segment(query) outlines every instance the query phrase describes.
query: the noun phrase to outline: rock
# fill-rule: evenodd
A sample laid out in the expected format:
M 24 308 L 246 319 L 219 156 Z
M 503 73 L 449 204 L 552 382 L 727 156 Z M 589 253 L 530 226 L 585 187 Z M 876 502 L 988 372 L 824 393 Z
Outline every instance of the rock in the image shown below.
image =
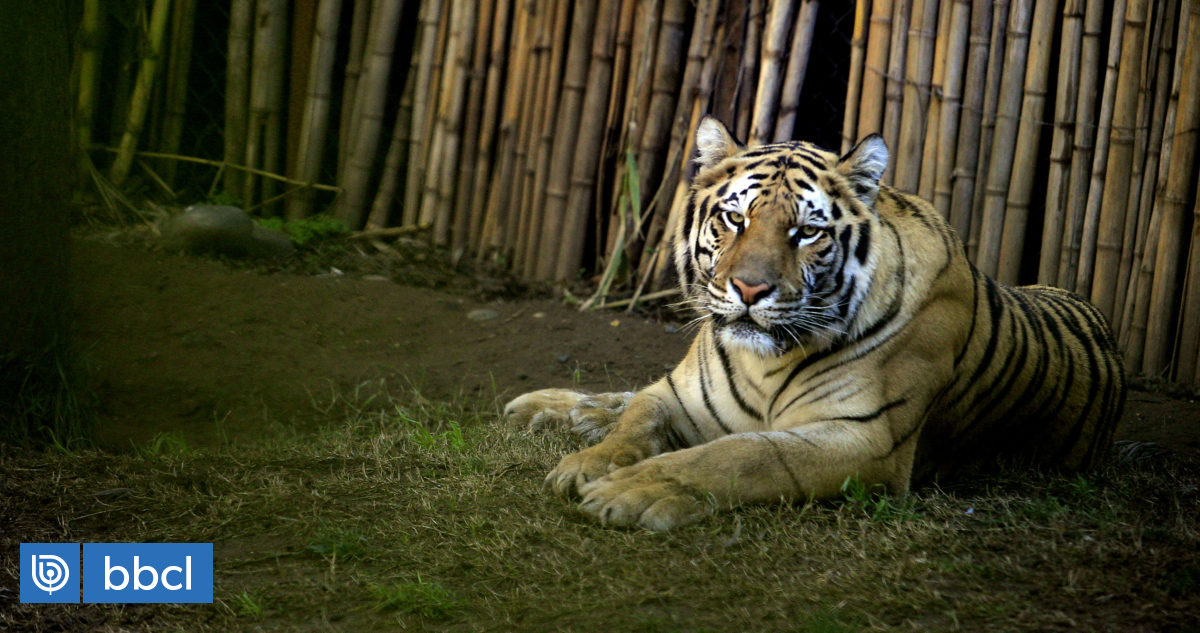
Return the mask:
M 248 214 L 238 207 L 218 205 L 193 205 L 180 214 L 166 219 L 159 225 L 162 236 L 161 243 L 164 248 L 198 254 L 218 254 L 232 257 L 277 258 L 291 254 L 295 250 L 289 238 L 283 233 L 255 225 Z
M 467 318 L 472 321 L 479 322 L 491 320 L 500 317 L 499 313 L 495 311 L 487 309 L 476 309 L 467 314 Z

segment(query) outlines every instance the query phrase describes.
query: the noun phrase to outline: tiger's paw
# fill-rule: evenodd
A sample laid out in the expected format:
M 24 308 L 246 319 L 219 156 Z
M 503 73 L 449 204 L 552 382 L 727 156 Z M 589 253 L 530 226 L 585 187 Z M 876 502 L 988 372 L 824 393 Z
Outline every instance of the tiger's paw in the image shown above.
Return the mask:
M 558 464 L 546 477 L 543 483 L 544 488 L 562 497 L 568 497 L 576 494 L 586 485 L 618 469 L 635 464 L 646 457 L 647 453 L 636 446 L 623 442 L 607 441 L 563 457 Z
M 615 471 L 580 486 L 579 491 L 583 498 L 579 509 L 607 526 L 637 526 L 657 531 L 664 531 L 695 522 L 712 513 L 716 505 L 696 489 L 680 482 L 663 458 L 644 461 Z
M 565 389 L 545 389 L 524 394 L 511 401 L 505 406 L 504 415 L 506 419 L 533 432 L 568 429 L 590 444 L 598 442 L 606 436 L 633 397 L 633 392 L 594 394 Z

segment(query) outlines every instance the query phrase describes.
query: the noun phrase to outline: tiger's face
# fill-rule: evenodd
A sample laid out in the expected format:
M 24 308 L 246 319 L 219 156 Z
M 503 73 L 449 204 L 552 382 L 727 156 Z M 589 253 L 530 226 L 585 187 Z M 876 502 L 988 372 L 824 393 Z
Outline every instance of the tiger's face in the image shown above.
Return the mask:
M 747 148 L 738 143 L 718 120 L 707 116 L 697 129 L 698 171 L 692 186 L 689 206 L 676 241 L 676 263 L 686 295 L 704 317 L 709 317 L 725 345 L 745 347 L 763 356 L 778 355 L 798 346 L 825 346 L 847 334 L 855 313 L 866 294 L 876 262 L 871 244 L 878 231 L 878 220 L 873 210 L 879 179 L 887 160 L 887 149 L 877 136 L 870 137 L 841 159 L 808 143 L 793 142 Z

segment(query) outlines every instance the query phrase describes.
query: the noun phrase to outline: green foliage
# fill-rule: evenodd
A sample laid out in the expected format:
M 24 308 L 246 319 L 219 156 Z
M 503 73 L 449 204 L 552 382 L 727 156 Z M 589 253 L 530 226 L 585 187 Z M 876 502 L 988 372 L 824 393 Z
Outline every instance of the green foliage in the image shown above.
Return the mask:
M 295 246 L 302 248 L 314 245 L 319 242 L 327 239 L 339 237 L 349 233 L 349 229 L 338 219 L 327 215 L 315 215 L 310 217 L 297 220 L 288 221 L 275 217 L 255 219 L 256 223 L 265 228 L 282 232 L 288 235 Z
M 331 556 L 341 559 L 359 559 L 367 553 L 366 537 L 356 528 L 323 528 L 306 547 L 307 551 L 326 556 Z
M 257 598 L 244 589 L 240 594 L 234 594 L 232 608 L 237 616 L 256 618 L 261 616 L 264 610 Z
M 413 614 L 436 620 L 448 619 L 462 604 L 458 597 L 438 583 L 424 581 L 418 574 L 417 581 L 386 584 L 371 584 L 368 589 L 376 601 L 375 608 L 382 611 L 398 611 L 402 613 Z
M 68 454 L 90 443 L 92 424 L 92 395 L 83 379 L 84 373 L 69 345 L 53 343 L 45 349 L 28 356 L 12 353 L 0 353 L 0 442 L 28 446 L 47 446 L 60 452 Z
M 862 508 L 872 522 L 888 524 L 897 522 L 901 522 L 915 518 L 917 514 L 914 499 L 909 496 L 898 498 L 887 495 L 882 484 L 878 484 L 868 487 L 857 477 L 849 477 L 843 483 L 841 488 L 845 500 L 848 504 Z
M 225 190 L 221 190 L 203 200 L 203 204 L 223 206 L 234 206 L 239 208 L 243 206 L 242 199 L 238 196 Z
M 144 457 L 171 456 L 185 456 L 191 454 L 192 450 L 183 435 L 177 431 L 171 432 L 161 432 L 156 434 L 144 445 L 135 447 L 136 452 Z

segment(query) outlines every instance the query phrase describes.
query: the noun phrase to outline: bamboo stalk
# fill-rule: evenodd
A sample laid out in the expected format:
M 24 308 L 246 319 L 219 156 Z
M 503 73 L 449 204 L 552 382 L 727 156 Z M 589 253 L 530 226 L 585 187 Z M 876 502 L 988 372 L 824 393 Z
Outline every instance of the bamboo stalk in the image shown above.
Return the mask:
M 998 32 L 1004 29 L 1000 26 L 993 32 L 993 9 L 1001 18 L 1001 24 L 1006 16 L 1007 4 L 999 1 L 994 8 L 989 0 L 973 0 L 964 87 L 964 96 L 954 160 L 953 183 L 948 219 L 962 240 L 968 241 L 970 233 L 975 185 L 981 147 L 989 147 L 990 141 L 981 140 L 982 119 L 985 108 L 985 95 L 992 84 L 988 79 L 992 66 L 1000 64 L 989 48 L 1002 51 L 1003 39 Z
M 1132 271 L 1135 247 L 1143 238 L 1143 232 L 1148 224 L 1150 212 L 1142 214 L 1139 204 L 1143 179 L 1145 172 L 1151 126 L 1161 126 L 1161 119 L 1156 123 L 1150 122 L 1151 111 L 1154 107 L 1155 83 L 1157 76 L 1157 63 L 1165 30 L 1172 27 L 1165 22 L 1164 10 L 1150 6 L 1153 17 L 1153 29 L 1148 31 L 1143 48 L 1133 143 L 1133 159 L 1130 172 L 1130 182 L 1124 214 L 1123 238 L 1121 246 L 1111 325 L 1118 339 L 1125 328 L 1125 302 Z
M 553 140 L 553 147 L 546 186 L 541 236 L 536 254 L 536 279 L 549 279 L 555 276 L 558 252 L 558 241 L 562 239 L 566 222 L 567 200 L 571 186 L 571 159 L 580 130 L 584 91 L 587 82 L 589 53 L 592 46 L 596 14 L 596 0 L 582 0 L 575 3 L 563 78 Z
M 1032 24 L 1022 103 L 1017 131 L 1017 141 L 1005 205 L 997 272 L 999 281 L 1012 284 L 1017 283 L 1023 251 L 1033 184 L 1036 174 L 1037 152 L 1041 136 L 1051 44 L 1054 34 L 1055 4 L 1047 2 L 1036 3 Z
M 1114 307 L 1124 226 L 1123 215 L 1128 200 L 1134 136 L 1137 118 L 1138 89 L 1141 72 L 1140 66 L 1146 18 L 1148 8 L 1146 0 L 1129 0 L 1122 38 L 1122 54 L 1118 76 L 1109 145 L 1109 153 L 1100 213 L 1091 300 L 1107 318 L 1112 319 Z
M 847 153 L 857 138 L 857 120 L 859 116 L 863 86 L 863 77 L 866 54 L 867 34 L 872 8 L 872 0 L 861 0 L 855 3 L 855 19 L 851 44 L 850 66 L 844 112 L 840 153 Z
M 1039 261 L 1038 282 L 1042 284 L 1054 284 L 1058 279 L 1059 256 L 1066 216 L 1067 194 L 1066 184 L 1070 176 L 1071 146 L 1072 129 L 1076 114 L 1076 105 L 1079 98 L 1079 75 L 1081 60 L 1084 0 L 1067 0 L 1063 10 L 1060 52 L 1058 66 L 1061 79 L 1055 102 L 1055 125 L 1053 135 L 1043 221 L 1042 240 Z
M 1101 37 L 1104 3 L 1100 0 L 1085 0 L 1084 26 L 1081 47 L 1081 67 L 1071 159 L 1066 197 L 1065 229 L 1062 234 L 1056 285 L 1067 290 L 1075 290 L 1079 256 L 1083 239 L 1085 221 L 1085 211 L 1091 166 L 1093 162 L 1096 136 L 1096 94 L 1099 88 L 1099 61 L 1101 57 Z
M 1108 61 L 1106 71 L 1090 179 L 1083 216 L 1084 220 L 1076 272 L 1075 291 L 1084 296 L 1091 295 L 1097 236 L 1099 228 L 1100 210 L 1104 186 L 1109 144 L 1116 94 L 1118 66 L 1121 56 L 1122 32 L 1127 6 L 1126 0 L 1116 0 L 1113 12 Z
M 97 94 L 96 90 L 104 41 L 104 22 L 100 0 L 84 0 L 80 22 L 77 59 L 77 78 L 75 108 L 75 145 L 81 150 L 80 157 L 86 157 L 85 151 L 92 142 L 92 128 L 95 116 Z M 88 169 L 83 164 L 81 174 L 87 175 Z
M 342 191 L 338 186 L 309 182 L 304 182 L 295 180 L 282 175 L 235 163 L 230 163 L 223 161 L 149 151 L 136 151 L 136 157 L 163 159 L 200 164 L 216 167 L 221 171 L 236 170 L 299 187 L 304 187 L 336 193 Z M 117 153 L 120 148 L 92 145 L 89 149 Z
M 928 107 L 925 116 L 925 130 L 921 160 L 922 165 L 917 193 L 925 200 L 934 200 L 934 185 L 937 175 L 937 161 L 941 148 L 941 113 L 945 99 L 945 85 L 948 68 L 946 62 L 952 34 L 950 25 L 952 14 L 952 6 L 962 0 L 939 0 L 936 41 Z M 967 16 L 964 12 L 964 21 L 959 30 L 953 37 L 966 37 L 967 27 Z M 964 8 L 969 10 L 969 4 Z M 961 67 L 957 69 L 961 73 Z
M 602 160 L 615 164 L 619 161 L 620 148 L 624 139 L 625 125 L 629 115 L 623 107 L 631 92 L 630 81 L 635 71 L 635 61 L 631 60 L 634 36 L 634 21 L 637 0 L 622 0 L 616 35 L 610 93 L 605 124 L 605 134 L 601 151 Z M 595 233 L 598 257 L 597 266 L 603 261 L 607 272 L 613 261 L 616 236 L 620 233 L 623 220 L 618 211 L 622 178 L 618 175 L 613 178 L 611 193 L 606 196 L 603 186 L 596 187 L 597 229 Z M 602 217 L 598 212 L 607 208 L 608 214 L 607 222 L 602 222 Z M 613 276 L 601 278 L 601 289 L 607 292 L 604 285 L 606 278 L 610 284 Z
M 1181 294 L 1182 306 L 1179 313 L 1178 330 L 1178 346 L 1176 354 L 1176 380 L 1185 384 L 1196 385 L 1200 380 L 1200 375 L 1197 371 L 1200 361 L 1200 321 L 1200 197 L 1193 204 L 1191 223 L 1191 238 L 1186 267 L 1187 273 L 1183 281 Z M 1200 182 L 1200 171 L 1197 172 L 1194 182 Z M 1193 165 L 1194 170 L 1200 165 Z
M 779 101 L 781 81 L 785 68 L 783 59 L 786 49 L 788 32 L 790 27 L 793 3 L 787 0 L 771 0 L 764 28 L 760 71 L 752 115 L 752 121 L 749 142 L 753 145 L 771 142 Z
M 337 201 L 336 215 L 348 228 L 357 229 L 363 224 L 369 183 L 382 127 L 388 82 L 398 25 L 403 5 L 402 0 L 377 0 L 372 12 L 371 26 L 364 57 L 362 78 L 358 86 L 359 94 L 355 97 L 357 122 L 346 163 L 345 175 L 342 183 L 343 193 Z
M 484 97 L 475 158 L 474 184 L 469 189 L 469 198 L 466 211 L 469 215 L 468 228 L 469 240 L 467 246 L 468 251 L 477 254 L 481 252 L 485 230 L 484 226 L 488 185 L 491 175 L 493 154 L 495 150 L 503 91 L 501 86 L 502 74 L 508 58 L 508 39 L 511 1 L 499 0 L 495 8 L 492 23 L 492 31 L 489 37 L 490 51 L 487 57 L 484 84 Z
M 411 141 L 413 103 L 417 73 L 410 72 L 406 75 L 400 103 L 394 122 L 383 168 L 365 224 L 366 229 L 371 230 L 389 226 L 401 176 L 407 172 L 407 149 Z
M 251 39 L 251 28 L 254 14 L 252 0 L 231 0 L 226 71 L 224 122 L 224 160 L 228 163 L 241 163 L 245 158 L 245 145 L 248 126 L 249 82 Z M 227 192 L 238 192 L 243 191 L 244 173 L 227 170 L 224 174 L 224 187 Z
M 976 263 L 982 272 L 990 276 L 997 275 L 1004 218 L 1006 195 L 1010 184 L 1023 89 L 1033 4 L 1031 0 L 1015 0 L 1010 10 L 1004 68 L 986 180 Z
M 164 100 L 164 112 L 159 146 L 162 151 L 169 153 L 178 153 L 183 133 L 187 103 L 188 77 L 191 59 L 196 5 L 196 0 L 176 0 L 176 8 L 172 16 L 169 61 L 167 67 Z M 177 163 L 168 162 L 160 167 L 165 183 L 175 184 Z
M 1184 49 L 1191 53 L 1184 56 L 1169 167 L 1165 189 L 1156 201 L 1155 208 L 1161 207 L 1161 221 L 1150 300 L 1142 372 L 1151 375 L 1162 375 L 1168 370 L 1171 353 L 1172 318 L 1175 314 L 1179 287 L 1179 263 L 1186 237 L 1189 180 L 1195 167 L 1197 129 L 1200 125 L 1200 56 L 1193 53 L 1200 49 L 1200 0 L 1190 0 L 1188 8 L 1188 29 Z
M 476 6 L 473 0 L 451 3 L 450 23 L 451 27 L 445 55 L 445 64 L 438 112 L 422 199 L 421 222 L 434 224 L 433 240 L 436 245 L 443 246 L 449 242 L 453 196 L 453 177 L 458 165 L 462 125 L 466 105 L 464 97 L 471 68 L 471 42 L 476 20 Z
M 737 89 L 735 132 L 738 139 L 747 139 L 751 132 L 752 116 L 759 78 L 759 53 L 763 36 L 763 23 L 767 0 L 751 0 L 747 5 L 746 34 L 742 51 L 741 72 Z
M 526 73 L 521 71 L 532 64 L 528 63 L 532 47 L 532 38 L 528 37 L 531 14 L 527 3 L 516 0 L 515 27 L 509 45 L 508 63 L 505 74 L 508 78 L 505 87 L 498 124 L 498 134 L 495 166 L 486 195 L 483 214 L 483 227 L 478 249 L 480 256 L 497 254 L 512 237 L 513 231 L 508 228 L 510 219 L 516 215 L 505 206 L 516 171 L 516 148 L 518 140 L 515 128 L 520 121 L 524 100 Z
M 414 99 L 408 153 L 407 172 L 401 222 L 406 225 L 416 224 L 419 213 L 419 203 L 425 166 L 424 128 L 430 110 L 429 95 L 434 94 L 435 86 L 432 81 L 432 72 L 437 43 L 437 34 L 442 8 L 442 0 L 425 0 L 421 6 L 417 39 L 419 48 L 413 53 L 418 57 L 417 76 L 414 91 Z
M 484 104 L 484 83 L 487 75 L 488 57 L 491 52 L 490 39 L 492 34 L 496 0 L 479 0 L 472 46 L 470 73 L 467 79 L 467 98 L 463 121 L 462 148 L 457 166 L 458 176 L 449 185 L 452 189 L 446 202 L 452 205 L 452 261 L 458 261 L 469 249 L 471 223 L 472 192 L 468 185 L 476 180 L 475 174 L 478 166 L 477 155 Z
M 287 140 L 298 139 L 302 136 L 302 123 L 305 109 L 307 105 L 308 81 L 313 61 L 313 43 L 315 39 L 316 17 L 318 0 L 293 0 L 291 4 L 292 10 L 291 32 L 288 37 L 290 48 L 290 57 L 287 70 L 288 76 L 286 120 L 287 126 Z M 297 142 L 285 142 L 286 150 L 285 172 L 294 175 L 298 173 L 298 163 L 301 150 Z M 288 203 L 296 197 L 292 196 L 288 198 Z
M 933 201 L 935 209 L 946 219 L 950 220 L 953 191 L 953 180 L 955 169 L 955 156 L 959 141 L 959 125 L 963 93 L 964 69 L 968 60 L 968 36 L 971 26 L 971 0 L 953 0 L 948 28 L 950 36 L 947 46 L 944 75 L 942 87 L 943 99 L 939 116 L 935 158 L 929 169 L 935 173 L 933 188 Z
M 294 174 L 299 181 L 314 182 L 319 179 L 320 171 L 329 128 L 332 91 L 332 81 L 342 4 L 341 0 L 320 0 L 317 12 L 305 101 L 298 140 L 298 152 Z M 307 217 L 312 214 L 313 198 L 310 190 L 306 190 L 288 199 L 287 217 L 291 220 Z
M 570 279 L 579 269 L 581 264 L 593 191 L 596 185 L 596 171 L 600 161 L 606 111 L 613 68 L 613 47 L 620 2 L 604 2 L 596 13 L 592 48 L 581 112 L 577 125 L 579 133 L 573 148 L 576 152 L 571 169 L 570 182 L 561 241 L 558 248 L 554 277 L 559 280 Z M 583 9 L 582 2 L 575 10 Z
M 843 153 L 849 150 L 858 139 L 882 131 L 884 97 L 891 36 L 893 8 L 892 0 L 874 0 L 871 6 L 870 26 L 868 31 L 861 94 L 861 100 L 855 134 L 849 139 L 843 139 Z
M 281 114 L 283 87 L 283 42 L 286 35 L 286 0 L 260 0 L 256 7 L 254 44 L 251 67 L 249 120 L 247 134 L 245 164 L 274 173 L 280 173 L 278 156 L 281 140 Z M 246 178 L 244 185 L 242 200 L 248 206 L 255 202 L 256 184 L 255 178 Z M 269 181 L 263 181 L 260 199 L 264 200 L 273 196 L 273 187 Z
M 772 139 L 776 142 L 791 140 L 793 136 L 795 120 L 806 73 L 819 7 L 819 0 L 804 0 L 801 5 L 795 22 L 780 99 L 780 105 Z M 851 74 L 855 70 L 853 58 L 851 64 Z M 861 43 L 857 50 L 861 58 Z M 851 76 L 851 84 L 856 80 Z M 857 71 L 861 74 L 861 65 Z M 862 36 L 856 36 L 860 41 Z
M 888 162 L 895 165 L 892 181 L 893 185 L 902 190 L 917 193 L 919 187 L 921 167 L 920 159 L 924 143 L 926 116 L 930 101 L 938 6 L 938 0 L 914 0 L 908 36 L 904 74 L 899 133 L 894 159 Z
M 1178 14 L 1179 22 L 1176 28 L 1176 48 L 1171 73 L 1171 87 L 1164 124 L 1160 159 L 1143 254 L 1136 279 L 1136 290 L 1131 319 L 1122 341 L 1127 370 L 1131 372 L 1142 372 L 1147 328 L 1149 319 L 1150 299 L 1164 208 L 1163 201 L 1172 164 L 1175 124 L 1178 117 L 1178 107 L 1183 72 L 1190 13 L 1187 8 L 1182 8 Z
M 370 24 L 372 0 L 358 0 L 354 5 L 351 21 L 347 57 L 344 73 L 339 123 L 337 164 L 338 182 L 342 182 L 355 137 L 355 130 L 358 122 L 356 97 L 359 91 L 358 84 L 362 71 Z
M 121 186 L 130 169 L 148 109 L 169 15 L 170 0 L 155 0 L 151 14 L 146 45 L 133 92 L 131 97 L 129 110 L 120 144 L 120 149 L 110 171 L 109 178 L 115 186 Z
M 516 128 L 512 177 L 501 186 L 499 207 L 505 211 L 507 222 L 505 232 L 506 240 L 502 247 L 503 252 L 512 254 L 512 266 L 515 272 L 522 272 L 526 262 L 524 256 L 529 237 L 529 225 L 535 212 L 524 203 L 532 201 L 532 192 L 528 190 L 532 186 L 533 176 L 528 168 L 535 156 L 530 151 L 530 146 L 536 142 L 536 128 L 540 126 L 548 64 L 550 34 L 556 12 L 550 7 L 543 7 L 543 11 L 533 14 L 532 33 L 530 40 L 534 42 L 529 52 L 533 60 L 524 66 L 528 68 L 524 92 L 518 100 L 522 106 Z
M 893 18 L 891 36 L 891 45 L 888 57 L 888 66 L 882 132 L 887 147 L 897 147 L 902 123 L 902 104 L 904 85 L 907 43 L 909 36 L 909 19 L 914 0 L 895 0 L 893 8 Z M 894 182 L 894 175 L 897 161 L 890 160 L 882 178 L 888 182 Z

